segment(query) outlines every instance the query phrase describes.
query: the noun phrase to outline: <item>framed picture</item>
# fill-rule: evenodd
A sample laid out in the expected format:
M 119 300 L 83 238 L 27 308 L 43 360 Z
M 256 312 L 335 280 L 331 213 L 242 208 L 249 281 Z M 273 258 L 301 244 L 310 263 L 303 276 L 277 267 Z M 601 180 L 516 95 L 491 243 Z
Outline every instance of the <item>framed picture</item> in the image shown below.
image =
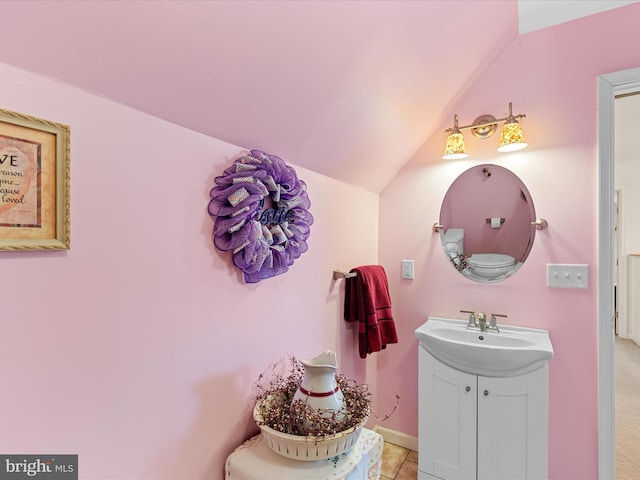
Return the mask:
M 0 109 L 0 250 L 6 251 L 29 250 L 64 250 L 70 248 L 69 186 L 70 180 L 70 130 L 68 126 L 18 113 Z

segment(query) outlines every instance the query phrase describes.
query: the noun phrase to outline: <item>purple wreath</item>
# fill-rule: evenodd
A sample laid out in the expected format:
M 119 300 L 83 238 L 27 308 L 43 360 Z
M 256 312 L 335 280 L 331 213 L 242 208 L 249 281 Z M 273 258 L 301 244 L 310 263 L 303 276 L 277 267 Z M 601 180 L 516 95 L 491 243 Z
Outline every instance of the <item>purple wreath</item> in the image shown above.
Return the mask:
M 255 283 L 267 278 L 285 273 L 297 258 L 308 249 L 306 242 L 314 219 L 309 211 L 310 203 L 304 182 L 298 179 L 295 170 L 278 157 L 258 150 L 251 150 L 249 154 L 236 159 L 232 165 L 224 171 L 224 175 L 215 178 L 215 185 L 210 193 L 211 200 L 208 207 L 209 214 L 216 217 L 213 232 L 213 243 L 219 251 L 232 251 L 234 264 L 244 273 L 246 283 Z

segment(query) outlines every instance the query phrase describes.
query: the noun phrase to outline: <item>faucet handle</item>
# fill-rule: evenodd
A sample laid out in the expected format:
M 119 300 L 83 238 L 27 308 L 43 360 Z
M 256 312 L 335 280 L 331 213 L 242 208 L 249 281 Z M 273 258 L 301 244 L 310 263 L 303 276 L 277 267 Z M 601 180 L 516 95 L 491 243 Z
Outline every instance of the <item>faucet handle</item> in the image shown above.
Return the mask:
M 461 313 L 465 313 L 469 314 L 468 326 L 476 326 L 476 315 L 474 311 L 462 310 L 460 310 Z
M 492 313 L 490 319 L 490 327 L 494 327 L 497 328 L 497 322 L 496 317 L 508 318 L 507 317 L 509 316 L 502 314 L 496 314 Z

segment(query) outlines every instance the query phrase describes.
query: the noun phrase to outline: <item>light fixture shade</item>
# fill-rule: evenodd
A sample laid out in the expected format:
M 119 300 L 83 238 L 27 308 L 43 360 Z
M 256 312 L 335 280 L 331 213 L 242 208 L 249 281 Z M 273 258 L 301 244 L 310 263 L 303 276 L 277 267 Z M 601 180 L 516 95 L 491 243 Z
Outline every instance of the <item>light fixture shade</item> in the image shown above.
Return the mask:
M 513 152 L 527 147 L 528 145 L 525 140 L 520 125 L 516 120 L 512 120 L 514 121 L 505 123 L 502 129 L 500 145 L 497 150 L 499 152 Z
M 455 131 L 448 135 L 446 143 L 445 150 L 444 154 L 442 158 L 446 160 L 453 160 L 462 159 L 468 157 L 465 148 L 465 144 L 463 135 L 459 131 Z

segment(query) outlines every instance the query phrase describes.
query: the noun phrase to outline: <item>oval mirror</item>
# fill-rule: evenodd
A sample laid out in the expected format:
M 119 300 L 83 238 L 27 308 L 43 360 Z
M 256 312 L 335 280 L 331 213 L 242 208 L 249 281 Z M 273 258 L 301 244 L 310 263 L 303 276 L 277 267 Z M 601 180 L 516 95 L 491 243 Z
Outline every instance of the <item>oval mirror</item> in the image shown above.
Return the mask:
M 477 282 L 488 283 L 500 281 L 515 273 L 522 265 L 528 256 L 534 241 L 536 227 L 531 223 L 536 220 L 535 209 L 530 194 L 523 182 L 513 173 L 507 169 L 496 165 L 485 164 L 472 167 L 461 174 L 452 184 L 445 195 L 440 212 L 440 239 L 445 253 L 452 266 L 464 276 Z

